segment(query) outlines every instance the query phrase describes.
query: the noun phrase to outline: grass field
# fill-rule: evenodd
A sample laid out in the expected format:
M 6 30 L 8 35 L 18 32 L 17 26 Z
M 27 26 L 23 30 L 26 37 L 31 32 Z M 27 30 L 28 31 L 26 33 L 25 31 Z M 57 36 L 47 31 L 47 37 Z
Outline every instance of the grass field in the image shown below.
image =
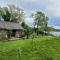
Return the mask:
M 40 37 L 32 39 L 24 39 L 26 40 L 22 39 L 14 41 L 1 41 L 0 44 L 0 60 L 60 60 L 60 38 L 56 38 L 48 36 L 49 37 L 43 36 L 45 37 Z

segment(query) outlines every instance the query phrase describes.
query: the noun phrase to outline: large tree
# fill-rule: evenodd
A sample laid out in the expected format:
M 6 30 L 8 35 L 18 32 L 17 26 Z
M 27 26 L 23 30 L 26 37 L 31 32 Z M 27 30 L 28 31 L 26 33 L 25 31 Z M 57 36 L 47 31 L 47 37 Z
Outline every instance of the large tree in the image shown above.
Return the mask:
M 40 27 L 40 30 L 46 31 L 47 27 L 46 29 L 47 25 L 48 17 L 44 15 L 46 14 L 42 13 L 44 12 L 38 11 L 34 14 L 34 19 L 35 17 L 34 22 L 35 25 L 33 26 L 36 26 L 37 30 L 37 36 L 38 34 L 38 30 Z
M 23 16 L 24 14 L 23 9 L 17 7 L 13 5 L 8 5 L 10 14 L 11 14 L 11 20 L 10 18 L 11 21 L 20 22 L 23 20 Z
M 0 9 L 0 14 L 5 21 L 17 22 L 21 22 L 23 19 L 23 10 L 13 5 L 8 5 L 8 7 L 4 7 Z
M 11 12 L 9 12 L 7 7 L 3 7 L 1 11 L 1 15 L 5 22 L 6 21 L 10 21 L 11 14 L 9 13 Z

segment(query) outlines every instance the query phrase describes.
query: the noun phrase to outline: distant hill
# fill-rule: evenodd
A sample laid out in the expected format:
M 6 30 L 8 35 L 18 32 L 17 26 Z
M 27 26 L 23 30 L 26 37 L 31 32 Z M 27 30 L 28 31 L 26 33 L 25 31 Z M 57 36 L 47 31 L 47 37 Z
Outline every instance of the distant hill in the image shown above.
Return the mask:
M 56 29 L 52 27 L 47 27 L 48 32 L 49 31 L 53 31 L 60 32 L 60 29 Z

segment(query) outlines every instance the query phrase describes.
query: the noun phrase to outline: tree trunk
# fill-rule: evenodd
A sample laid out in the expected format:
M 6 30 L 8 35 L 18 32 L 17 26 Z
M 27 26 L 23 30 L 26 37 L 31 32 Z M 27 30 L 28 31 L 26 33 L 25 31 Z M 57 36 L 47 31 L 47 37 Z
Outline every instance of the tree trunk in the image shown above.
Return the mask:
M 39 33 L 38 32 L 38 24 L 37 27 L 37 37 Z
M 29 34 L 27 34 L 27 39 L 29 39 Z
M 38 30 L 37 28 L 37 37 L 39 35 Z

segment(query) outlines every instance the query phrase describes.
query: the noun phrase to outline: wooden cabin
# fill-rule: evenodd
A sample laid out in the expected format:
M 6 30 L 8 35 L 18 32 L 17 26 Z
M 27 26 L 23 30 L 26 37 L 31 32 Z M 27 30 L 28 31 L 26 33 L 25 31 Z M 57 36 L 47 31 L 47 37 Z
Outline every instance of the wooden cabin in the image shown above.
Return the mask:
M 13 37 L 18 38 L 20 38 L 23 33 L 24 35 L 24 30 L 22 26 L 18 23 L 14 22 L 1 21 L 0 22 L 0 39 L 5 39 Z

